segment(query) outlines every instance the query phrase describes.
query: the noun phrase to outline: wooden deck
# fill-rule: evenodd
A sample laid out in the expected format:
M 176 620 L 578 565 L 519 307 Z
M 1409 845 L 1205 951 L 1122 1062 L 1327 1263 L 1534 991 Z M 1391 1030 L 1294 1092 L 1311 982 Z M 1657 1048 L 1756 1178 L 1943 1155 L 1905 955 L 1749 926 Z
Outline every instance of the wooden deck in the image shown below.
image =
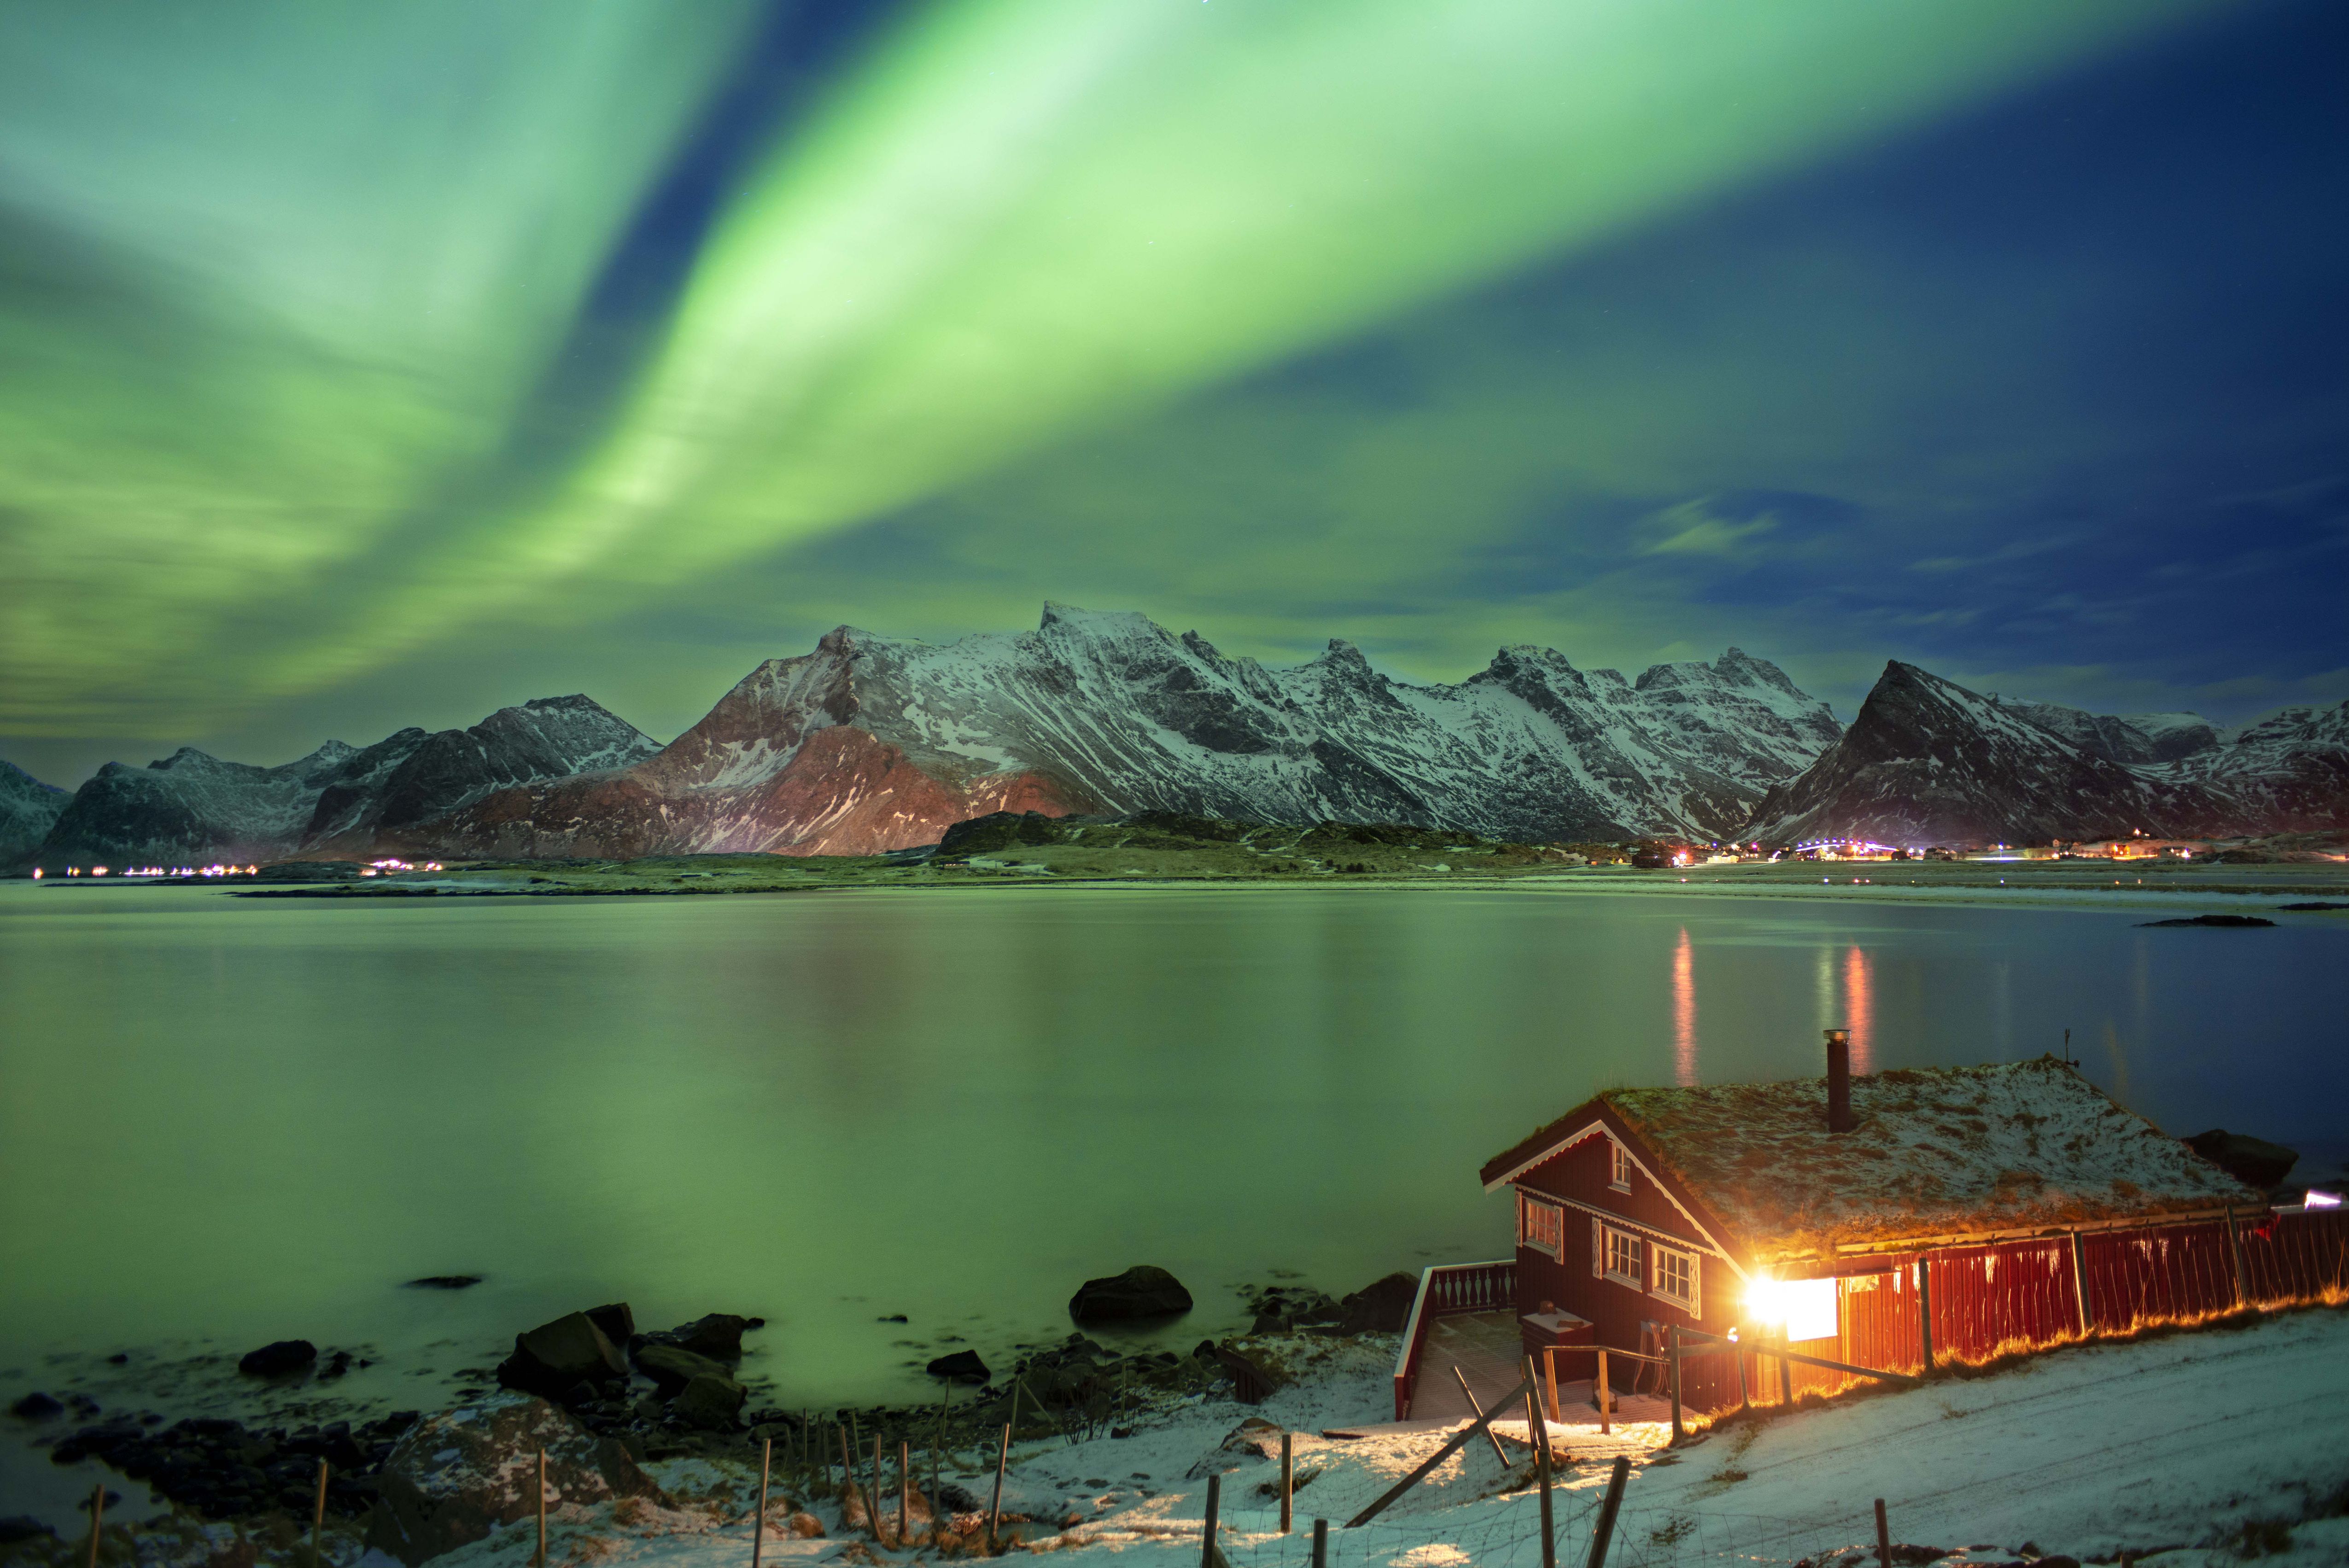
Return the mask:
M 1419 1375 L 1413 1389 L 1410 1422 L 1454 1421 L 1472 1418 L 1473 1414 L 1453 1369 L 1456 1368 L 1486 1410 L 1522 1382 L 1524 1352 L 1517 1321 L 1511 1312 L 1454 1314 L 1435 1319 L 1429 1325 Z M 1625 1385 L 1639 1373 L 1639 1363 L 1625 1360 L 1609 1362 L 1617 1423 L 1670 1423 L 1670 1400 L 1662 1395 L 1628 1393 Z M 1559 1417 L 1552 1431 L 1587 1428 L 1595 1433 L 1599 1421 L 1593 1377 L 1587 1376 L 1571 1382 L 1561 1376 L 1558 1386 Z M 1521 1401 L 1500 1418 L 1522 1441 L 1526 1429 Z M 1561 1352 L 1561 1368 L 1578 1362 L 1586 1369 L 1591 1364 L 1588 1355 L 1568 1357 Z

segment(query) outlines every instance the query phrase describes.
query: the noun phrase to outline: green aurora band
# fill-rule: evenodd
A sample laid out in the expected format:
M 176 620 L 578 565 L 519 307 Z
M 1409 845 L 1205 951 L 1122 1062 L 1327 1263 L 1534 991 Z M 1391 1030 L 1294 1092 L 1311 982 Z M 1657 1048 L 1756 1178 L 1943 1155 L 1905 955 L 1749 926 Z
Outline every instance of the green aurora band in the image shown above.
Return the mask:
M 761 18 L 754 5 L 703 0 L 690 29 L 649 2 L 53 6 L 7 5 L 0 100 L 0 733 L 146 733 L 353 680 L 485 618 L 571 627 L 723 576 L 731 566 L 978 481 L 1009 462 L 1665 215 L 1694 201 L 1946 110 L 2209 8 L 2202 0 L 957 0 L 908 9 L 847 62 L 729 193 L 675 304 L 607 417 L 543 447 L 519 438 L 608 255 Z M 1692 519 L 1686 549 L 1734 539 Z

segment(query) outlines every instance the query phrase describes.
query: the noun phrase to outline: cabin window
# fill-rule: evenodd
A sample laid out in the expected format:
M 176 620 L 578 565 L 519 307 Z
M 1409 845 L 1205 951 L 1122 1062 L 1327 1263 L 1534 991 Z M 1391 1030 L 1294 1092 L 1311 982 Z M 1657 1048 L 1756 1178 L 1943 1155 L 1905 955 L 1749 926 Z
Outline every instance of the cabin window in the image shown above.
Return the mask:
M 1631 1189 L 1632 1162 L 1628 1151 L 1622 1145 L 1610 1141 L 1611 1171 L 1610 1181 L 1614 1190 L 1629 1192 Z
M 1564 1260 L 1564 1210 L 1560 1208 L 1519 1192 L 1519 1245 L 1544 1251 L 1561 1263 Z
M 1602 1271 L 1607 1278 L 1637 1290 L 1646 1288 L 1640 1239 L 1630 1233 L 1602 1225 L 1600 1231 L 1602 1249 Z
M 1699 1297 L 1699 1263 L 1695 1254 L 1658 1244 L 1654 1249 L 1654 1273 L 1653 1294 L 1692 1314 L 1696 1313 Z

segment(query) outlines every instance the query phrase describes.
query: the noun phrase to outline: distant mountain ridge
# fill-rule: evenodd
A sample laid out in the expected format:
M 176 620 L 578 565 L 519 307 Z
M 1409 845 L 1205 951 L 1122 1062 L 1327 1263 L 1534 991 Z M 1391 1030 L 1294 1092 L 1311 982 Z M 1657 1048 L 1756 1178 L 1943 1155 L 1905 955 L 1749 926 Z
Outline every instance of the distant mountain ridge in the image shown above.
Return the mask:
M 43 783 L 11 763 L 0 760 L 0 870 L 23 863 L 39 847 L 71 799 L 71 793 Z
M 1909 846 L 2105 839 L 2141 832 L 2155 837 L 2230 837 L 2349 827 L 2349 704 L 2291 709 L 2227 736 L 2190 713 L 2121 719 L 2047 704 L 2020 703 L 1978 693 L 1908 663 L 1889 662 L 1847 732 L 1808 769 L 1771 790 L 1743 836 L 1772 845 L 1852 837 Z
M 437 853 L 552 856 L 702 852 L 867 853 L 934 842 L 951 823 L 1001 810 L 1073 814 L 1165 810 L 1261 821 L 1384 821 L 1459 828 L 1495 839 L 1556 840 L 1662 832 L 1714 836 L 1741 825 L 1772 784 L 1808 765 L 1840 732 L 1826 705 L 1800 692 L 1777 667 L 1733 649 L 1716 662 L 1656 665 L 1632 682 L 1613 670 L 1579 671 L 1554 649 L 1504 648 L 1488 669 L 1457 685 L 1414 687 L 1375 673 L 1353 644 L 1334 640 L 1320 657 L 1288 670 L 1224 656 L 1195 632 L 1175 636 L 1143 616 L 1048 605 L 1037 630 L 933 645 L 838 628 L 805 655 L 762 664 L 658 757 L 613 774 L 570 779 L 487 796 L 416 836 L 414 846 Z
M 1631 680 L 1613 670 L 1579 670 L 1555 649 L 1512 645 L 1460 683 L 1415 686 L 1381 675 L 1345 640 L 1293 668 L 1225 656 L 1195 632 L 1175 635 L 1143 616 L 1047 605 L 1037 628 L 932 644 L 837 628 L 806 654 L 763 662 L 666 748 L 583 696 L 533 700 L 461 731 L 404 730 L 364 750 L 332 742 L 295 762 L 264 769 L 186 749 L 141 769 L 112 763 L 69 796 L 0 763 L 0 867 L 376 857 L 612 857 L 701 853 L 864 854 L 935 843 L 950 825 L 999 811 L 1099 815 L 1158 811 L 1261 822 L 1400 823 L 1522 843 L 1662 836 L 1785 843 L 1855 836 L 1917 846 L 2118 836 L 2230 836 L 2349 827 L 2349 704 L 2290 710 L 2233 732 L 2189 713 L 2115 716 L 1977 693 L 1908 663 L 1889 663 L 1848 731 L 1774 665 L 1733 648 L 1714 661 L 1656 664 Z
M 35 847 L 23 853 L 47 866 L 242 863 L 309 856 L 336 858 L 365 857 L 388 828 L 437 818 L 498 789 L 593 768 L 620 767 L 657 753 L 658 745 L 585 697 L 539 699 L 500 711 L 470 730 L 432 732 L 411 727 L 362 750 L 334 740 L 295 762 L 267 768 L 224 761 L 189 746 L 143 768 L 109 763 L 74 794 Z

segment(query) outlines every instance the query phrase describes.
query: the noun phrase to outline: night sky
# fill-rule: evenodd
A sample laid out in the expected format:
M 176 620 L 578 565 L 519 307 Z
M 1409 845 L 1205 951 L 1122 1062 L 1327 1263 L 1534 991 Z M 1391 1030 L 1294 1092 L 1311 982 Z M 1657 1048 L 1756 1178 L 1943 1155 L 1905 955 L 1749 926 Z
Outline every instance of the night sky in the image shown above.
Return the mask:
M 1293 660 L 1343 635 L 1402 678 L 1464 678 L 1506 641 L 1551 644 L 1588 669 L 1747 649 L 1776 659 L 1847 719 L 1888 657 L 2005 693 L 2119 711 L 2194 708 L 2222 722 L 2349 693 L 2349 19 L 2338 0 L 1355 0 L 410 1 L 389 5 L 0 2 L 0 754 L 57 784 L 191 743 L 254 763 L 579 690 L 667 739 L 751 667 L 840 623 L 930 639 L 1033 626 L 1042 599 L 1143 611 L 1234 652 Z

